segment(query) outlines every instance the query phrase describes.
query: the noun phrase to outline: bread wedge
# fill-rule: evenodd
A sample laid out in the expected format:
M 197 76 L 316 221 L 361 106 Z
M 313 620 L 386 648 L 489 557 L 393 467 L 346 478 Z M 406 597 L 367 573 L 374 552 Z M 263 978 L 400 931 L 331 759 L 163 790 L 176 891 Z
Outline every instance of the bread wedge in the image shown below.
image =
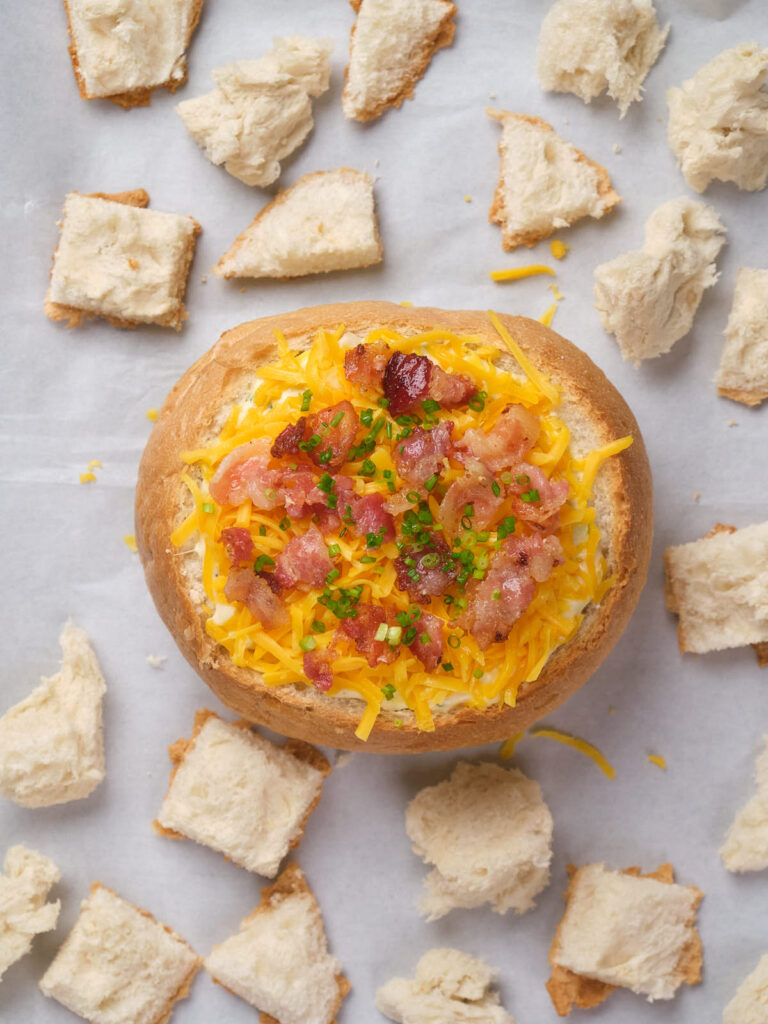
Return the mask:
M 724 865 L 731 872 L 738 873 L 763 870 L 768 867 L 768 737 L 764 737 L 765 747 L 758 756 L 755 767 L 756 792 L 738 812 L 726 835 L 719 852 Z
M 381 261 L 383 252 L 374 206 L 373 181 L 368 174 L 344 167 L 337 170 L 316 172 L 305 175 L 263 208 L 249 227 L 241 234 L 213 268 L 215 276 L 227 278 L 288 278 L 368 266 Z
M 54 862 L 47 857 L 19 843 L 7 850 L 0 880 L 0 980 L 7 969 L 31 950 L 33 941 L 37 934 L 52 931 L 56 926 L 61 906 L 60 901 L 46 902 L 49 891 L 61 878 L 61 874 Z
M 69 52 L 81 97 L 86 100 L 106 99 L 126 109 L 150 104 L 153 89 L 163 87 L 173 92 L 187 80 L 186 51 L 199 19 L 204 0 L 124 0 L 119 5 L 90 2 L 86 0 L 64 0 L 70 39 Z
M 448 0 L 350 0 L 357 17 L 351 31 L 349 63 L 345 71 L 342 105 L 345 118 L 366 122 L 379 116 L 389 107 L 399 107 L 405 99 L 412 98 L 415 85 L 424 74 L 435 52 L 453 42 L 456 6 Z
M 718 393 L 722 396 L 750 406 L 759 405 L 768 395 L 768 271 L 741 267 L 738 272 L 732 307 L 725 333 L 726 341 L 716 379 Z
M 393 752 L 455 748 L 508 737 L 556 708 L 590 676 L 622 633 L 644 582 L 650 549 L 652 509 L 650 472 L 636 422 L 618 394 L 583 353 L 537 321 L 476 312 L 410 308 L 381 302 L 361 302 L 305 309 L 244 324 L 230 331 L 179 382 L 166 400 L 141 461 L 136 499 L 136 536 L 148 583 L 160 613 L 185 656 L 225 704 L 250 721 L 258 721 L 282 733 L 341 748 Z M 486 616 L 462 634 L 468 674 L 501 663 L 510 649 L 532 652 L 501 677 L 510 701 L 494 699 L 483 709 L 468 704 L 469 689 L 452 659 L 452 614 L 441 600 L 406 603 L 442 638 L 431 674 L 417 657 L 426 634 L 428 652 L 437 646 L 422 627 L 395 624 L 385 643 L 419 639 L 416 653 L 405 646 L 369 648 L 370 657 L 343 640 L 337 630 L 350 616 L 378 600 L 408 601 L 390 574 L 378 585 L 376 550 L 388 561 L 400 551 L 377 531 L 348 537 L 326 517 L 324 543 L 317 547 L 319 527 L 310 519 L 285 514 L 280 495 L 269 486 L 254 499 L 275 509 L 232 536 L 246 539 L 244 573 L 233 574 L 222 531 L 235 528 L 235 507 L 208 499 L 214 467 L 225 490 L 234 482 L 221 456 L 240 446 L 231 467 L 253 450 L 257 468 L 265 445 L 273 444 L 287 423 L 344 395 L 386 446 L 385 415 L 373 426 L 378 390 L 365 391 L 342 381 L 347 353 L 353 361 L 366 338 L 382 329 L 395 349 L 420 334 L 427 364 L 463 370 L 446 376 L 451 387 L 467 388 L 463 372 L 480 374 L 490 395 L 501 389 L 513 401 L 558 402 L 551 415 L 568 425 L 572 458 L 588 457 L 596 472 L 594 487 L 574 481 L 602 537 L 596 548 L 595 591 L 583 589 L 583 618 L 571 619 L 568 639 L 550 644 L 535 611 L 517 618 L 507 641 L 488 634 Z M 279 614 L 267 628 L 257 625 L 247 605 L 203 574 L 197 537 L 202 528 L 219 573 L 256 589 Z M 330 571 L 330 582 L 292 587 L 287 539 L 327 576 L 334 558 L 341 574 L 354 559 L 354 578 Z M 509 500 L 521 523 L 535 511 L 515 495 L 525 493 L 531 502 L 530 467 L 509 485 Z M 485 400 L 478 395 L 473 405 L 449 409 L 451 422 L 475 426 L 484 422 Z M 324 657 L 338 683 L 330 695 L 305 674 L 310 661 Z M 286 583 L 296 618 L 290 629 L 269 582 L 281 587 L 275 570 Z M 391 493 L 382 472 L 358 486 L 383 496 L 356 508 L 359 515 Z M 410 673 L 437 692 L 429 709 L 410 694 Z M 295 457 L 301 461 L 316 442 L 307 440 L 299 456 L 286 456 L 284 474 Z M 445 678 L 457 689 L 449 702 L 439 695 Z M 318 469 L 309 471 L 323 479 L 326 451 L 318 448 Z M 392 476 L 395 500 L 411 487 Z M 555 582 L 540 600 L 560 600 Z M 507 526 L 508 548 L 524 541 Z M 196 498 L 184 482 L 185 474 L 200 489 Z M 532 679 L 528 656 L 542 664 Z M 344 409 L 327 419 L 344 423 Z M 391 443 L 403 426 L 393 421 Z M 554 505 L 565 498 L 562 481 Z M 375 616 L 366 609 L 361 628 Z M 404 511 L 392 517 L 408 525 Z M 507 611 L 507 600 L 492 608 Z M 346 517 L 347 498 L 338 507 Z
M 681 984 L 697 984 L 701 978 L 702 955 L 701 942 L 695 925 L 697 910 L 703 895 L 696 887 L 676 885 L 672 865 L 664 864 L 648 875 L 643 875 L 637 866 L 616 872 L 599 863 L 577 868 L 569 864 L 570 883 L 565 896 L 567 904 L 566 912 L 558 927 L 550 952 L 552 972 L 547 988 L 558 1015 L 567 1016 L 573 1008 L 588 1009 L 601 1004 L 616 987 L 624 987 L 651 1000 L 672 999 Z
M 577 148 L 559 137 L 550 124 L 540 118 L 488 108 L 487 115 L 501 124 L 502 132 L 498 147 L 500 158 L 499 178 L 488 220 L 501 226 L 503 247 L 510 251 L 520 245 L 532 246 L 541 240 L 587 216 L 600 219 L 621 201 L 612 185 L 607 171 Z
M 762 956 L 754 970 L 744 979 L 734 996 L 723 1011 L 723 1024 L 760 1024 L 768 1015 L 768 954 Z
M 241 922 L 239 931 L 214 948 L 203 963 L 215 981 L 262 1012 L 260 1019 L 264 1024 L 331 1024 L 350 988 L 337 958 L 329 953 L 320 909 L 301 869 L 295 864 L 288 864 L 273 885 L 262 890 L 259 906 Z

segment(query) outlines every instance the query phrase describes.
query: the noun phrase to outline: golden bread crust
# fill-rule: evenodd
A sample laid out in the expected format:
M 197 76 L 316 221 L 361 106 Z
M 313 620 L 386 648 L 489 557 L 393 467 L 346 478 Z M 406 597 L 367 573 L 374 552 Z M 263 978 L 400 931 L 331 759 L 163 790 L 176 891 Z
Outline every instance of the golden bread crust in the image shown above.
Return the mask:
M 290 346 L 308 346 L 319 327 L 336 328 L 343 323 L 350 332 L 365 334 L 379 325 L 410 334 L 440 326 L 499 346 L 500 340 L 485 312 L 406 307 L 373 301 L 315 307 L 245 323 L 231 330 L 178 381 L 166 399 L 142 457 L 136 493 L 136 538 L 148 585 L 159 612 L 187 660 L 223 702 L 244 717 L 286 735 L 343 749 L 393 753 L 460 748 L 508 738 L 554 710 L 589 678 L 610 651 L 627 625 L 646 578 L 652 538 L 652 485 L 647 457 L 637 423 L 620 395 L 585 354 L 538 321 L 503 314 L 500 319 L 526 354 L 563 389 L 563 416 L 567 406 L 587 422 L 598 446 L 630 433 L 636 439 L 631 447 L 605 463 L 600 471 L 610 507 L 611 529 L 607 537 L 609 569 L 617 578 L 599 606 L 590 606 L 575 637 L 554 652 L 536 681 L 523 685 L 515 707 L 494 706 L 482 711 L 465 706 L 443 711 L 434 708 L 435 731 L 420 732 L 411 711 L 382 711 L 366 743 L 354 735 L 364 705 L 359 700 L 322 696 L 312 686 L 268 688 L 257 673 L 233 665 L 226 650 L 206 634 L 203 614 L 193 602 L 183 572 L 183 561 L 168 539 L 180 516 L 183 488 L 179 452 L 210 442 L 221 408 L 233 401 L 258 366 L 276 354 L 273 330 L 280 328 Z M 501 364 L 517 368 L 510 355 L 500 356 Z

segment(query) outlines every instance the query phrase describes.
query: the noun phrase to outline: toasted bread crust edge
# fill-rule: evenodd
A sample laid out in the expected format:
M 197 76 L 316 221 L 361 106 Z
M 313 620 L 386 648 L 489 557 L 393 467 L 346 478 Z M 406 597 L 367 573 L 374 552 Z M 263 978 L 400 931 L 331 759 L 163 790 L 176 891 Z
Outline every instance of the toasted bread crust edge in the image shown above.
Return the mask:
M 743 404 L 752 407 L 760 405 L 768 396 L 768 387 L 757 385 L 753 388 L 747 389 L 743 389 L 718 386 L 717 391 L 720 396 Z
M 224 703 L 246 718 L 283 734 L 342 749 L 394 753 L 460 748 L 505 739 L 553 711 L 593 674 L 621 635 L 633 611 L 645 581 L 651 548 L 653 511 L 650 467 L 637 423 L 621 396 L 585 354 L 538 321 L 507 315 L 499 317 L 528 356 L 563 388 L 564 399 L 580 408 L 602 444 L 631 433 L 635 444 L 602 466 L 611 508 L 610 565 L 617 579 L 600 606 L 590 606 L 576 636 L 553 653 L 538 680 L 523 687 L 515 707 L 497 705 L 480 712 L 465 706 L 449 711 L 435 710 L 435 731 L 421 733 L 411 712 L 382 712 L 367 742 L 360 741 L 354 735 L 363 707 L 360 700 L 324 697 L 310 687 L 268 688 L 255 672 L 233 666 L 225 649 L 207 635 L 200 610 L 191 601 L 176 551 L 168 538 L 178 519 L 182 492 L 180 451 L 195 446 L 211 434 L 219 410 L 261 363 L 272 357 L 275 347 L 272 331 L 280 328 L 290 345 L 308 345 L 318 328 L 345 325 L 348 330 L 364 334 L 378 325 L 412 333 L 440 326 L 499 346 L 500 340 L 485 312 L 406 307 L 373 301 L 314 307 L 245 323 L 229 331 L 173 386 L 142 455 L 137 486 L 135 534 L 148 585 L 158 611 L 186 659 Z
M 191 13 L 189 28 L 184 46 L 182 76 L 150 87 L 143 87 L 107 96 L 92 96 L 88 94 L 81 68 L 71 24 L 70 12 L 68 0 L 63 0 L 67 18 L 67 30 L 70 41 L 68 48 L 75 78 L 81 98 L 85 100 L 106 100 L 126 109 L 150 104 L 153 90 L 160 88 L 166 88 L 173 93 L 187 81 L 186 51 L 199 21 L 201 14 L 204 0 L 196 0 Z

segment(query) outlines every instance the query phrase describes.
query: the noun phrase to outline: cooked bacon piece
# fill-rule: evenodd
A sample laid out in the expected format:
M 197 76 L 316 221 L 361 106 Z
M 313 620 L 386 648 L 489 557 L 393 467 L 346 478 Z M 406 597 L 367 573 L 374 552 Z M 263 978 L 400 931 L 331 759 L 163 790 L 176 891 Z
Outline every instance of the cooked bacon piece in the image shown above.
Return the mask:
M 528 537 L 510 537 L 493 557 L 490 568 L 484 580 L 471 582 L 467 589 L 468 607 L 456 623 L 474 634 L 480 649 L 486 649 L 493 643 L 505 640 L 514 624 L 533 600 L 537 583 L 548 579 L 554 567 L 563 563 L 562 550 L 558 539 L 552 536 L 543 538 L 538 534 Z
M 388 410 L 393 417 L 414 412 L 421 412 L 421 402 L 430 397 L 439 402 L 443 407 L 450 408 L 464 404 L 477 390 L 470 379 L 463 375 L 448 374 L 426 356 L 396 351 L 390 358 L 385 369 L 382 384 L 385 396 L 389 402 Z
M 302 535 L 291 539 L 277 557 L 274 575 L 279 584 L 285 588 L 303 584 L 313 587 L 322 587 L 328 574 L 333 567 L 322 534 L 315 524 L 311 524 L 307 531 Z
M 333 674 L 331 664 L 332 647 L 323 649 L 319 648 L 303 653 L 303 668 L 306 675 L 318 691 L 327 692 L 333 683 Z
M 275 458 L 279 458 L 286 455 L 298 455 L 300 451 L 299 444 L 304 438 L 306 423 L 306 417 L 302 416 L 296 423 L 288 426 L 277 436 L 270 450 L 270 454 Z
M 359 422 L 353 406 L 349 401 L 345 400 L 308 417 L 305 429 L 306 440 L 315 435 L 322 439 L 317 446 L 307 453 L 315 464 L 329 471 L 337 469 L 345 462 L 354 442 Z M 333 422 L 338 419 L 336 426 Z
M 412 600 L 422 604 L 429 604 L 432 596 L 438 596 L 444 593 L 456 579 L 459 568 L 450 554 L 450 549 L 440 534 L 433 534 L 430 543 L 420 548 L 405 548 L 394 562 L 398 589 L 407 593 Z
M 484 474 L 466 473 L 450 485 L 441 503 L 439 517 L 445 528 L 451 534 L 456 534 L 463 518 L 466 514 L 466 505 L 472 505 L 471 528 L 483 530 L 493 522 L 504 500 L 503 492 L 497 483 L 499 494 L 495 495 L 491 478 Z
M 564 480 L 554 482 L 548 479 L 540 467 L 523 463 L 517 466 L 513 473 L 513 482 L 510 486 L 511 508 L 514 515 L 519 519 L 534 523 L 543 523 L 555 516 L 568 498 L 569 484 Z M 523 500 L 523 495 L 527 495 L 530 500 Z
M 230 561 L 234 566 L 252 561 L 254 556 L 254 546 L 249 530 L 243 527 L 229 527 L 222 530 L 221 539 Z
M 387 622 L 386 610 L 382 607 L 369 605 L 358 606 L 358 616 L 351 619 L 344 619 L 337 630 L 337 634 L 353 642 L 359 652 L 365 656 L 370 667 L 374 667 L 378 664 L 388 664 L 396 660 L 399 652 L 384 641 L 376 641 L 375 636 L 380 625 Z
M 373 534 L 381 537 L 381 542 L 366 545 L 370 547 L 380 547 L 382 543 L 394 541 L 395 537 L 394 521 L 392 515 L 386 510 L 383 496 L 377 492 L 360 497 L 356 495 L 351 503 L 352 515 L 356 532 L 360 535 L 366 535 Z
M 360 344 L 345 353 L 344 367 L 346 379 L 362 388 L 373 389 L 380 389 L 386 365 L 391 353 L 390 347 L 382 340 L 367 344 Z
M 443 651 L 443 621 L 430 613 L 423 613 L 415 624 L 419 630 L 417 637 L 409 646 L 412 653 L 421 660 L 428 672 L 434 671 L 442 661 Z M 427 640 L 423 639 L 426 634 Z
M 397 472 L 407 483 L 420 487 L 434 474 L 439 472 L 443 465 L 443 460 L 452 450 L 451 435 L 454 426 L 452 421 L 442 421 L 429 431 L 418 426 L 414 428 L 411 436 L 396 446 L 394 454 Z
M 384 505 L 387 511 L 394 516 L 402 513 L 416 505 L 407 498 L 407 489 L 403 489 L 387 496 L 384 502 Z M 419 495 L 420 500 L 425 500 L 427 496 L 427 492 L 419 488 L 416 491 Z
M 269 438 L 261 438 L 238 447 L 223 459 L 209 485 L 210 495 L 221 505 L 239 505 L 249 498 L 255 507 L 261 510 L 270 510 L 277 507 L 283 503 L 277 489 L 281 481 L 281 471 L 269 469 Z
M 229 601 L 237 601 L 246 605 L 256 619 L 260 621 L 262 626 L 268 629 L 287 625 L 290 621 L 289 613 L 283 600 L 273 589 L 273 580 L 270 574 L 258 574 L 248 568 L 234 568 L 230 571 L 224 590 L 225 595 Z
M 456 457 L 465 462 L 468 457 L 479 460 L 490 472 L 499 472 L 519 463 L 533 446 L 538 438 L 540 431 L 539 419 L 519 404 L 506 408 L 487 435 L 482 429 L 469 429 L 456 444 Z

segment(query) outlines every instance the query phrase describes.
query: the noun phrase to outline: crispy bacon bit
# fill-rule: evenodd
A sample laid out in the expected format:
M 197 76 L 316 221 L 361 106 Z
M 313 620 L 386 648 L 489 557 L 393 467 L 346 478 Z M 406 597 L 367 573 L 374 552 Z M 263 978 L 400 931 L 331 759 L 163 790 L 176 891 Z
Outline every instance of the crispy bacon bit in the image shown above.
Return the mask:
M 384 341 L 380 340 L 369 344 L 360 344 L 345 353 L 344 367 L 346 379 L 362 388 L 373 389 L 380 389 L 386 365 L 391 353 L 389 346 Z
M 337 635 L 344 637 L 354 643 L 359 653 L 363 654 L 367 659 L 369 666 L 374 667 L 378 664 L 390 664 L 398 657 L 398 650 L 393 648 L 384 641 L 379 641 L 374 638 L 380 626 L 387 622 L 386 610 L 379 606 L 361 605 L 355 618 L 343 620 L 337 631 Z
M 539 419 L 519 404 L 506 408 L 487 435 L 481 428 L 467 430 L 461 440 L 456 443 L 456 455 L 462 462 L 469 458 L 479 460 L 490 472 L 499 472 L 519 463 L 535 444 L 540 432 Z
M 287 625 L 291 620 L 284 601 L 272 588 L 273 581 L 270 574 L 257 574 L 250 568 L 234 568 L 230 571 L 224 590 L 227 600 L 240 602 L 246 605 L 253 616 L 267 629 L 275 628 Z
M 434 671 L 442 661 L 443 649 L 443 621 L 430 613 L 422 613 L 417 623 L 419 630 L 417 637 L 409 646 L 412 653 L 421 660 L 428 672 Z
M 524 538 L 510 537 L 494 556 L 485 580 L 472 582 L 467 589 L 468 607 L 456 623 L 473 633 L 481 649 L 485 649 L 495 642 L 501 642 L 507 638 L 514 624 L 533 600 L 537 583 L 548 579 L 554 567 L 562 563 L 562 549 L 556 537 L 542 537 L 538 534 Z
M 250 499 L 255 507 L 261 510 L 270 510 L 282 504 L 282 500 L 277 490 L 281 480 L 281 471 L 269 469 L 269 454 L 270 442 L 268 438 L 261 438 L 245 444 L 235 449 L 223 459 L 209 485 L 210 495 L 221 505 L 229 504 L 236 505 L 242 504 L 246 499 Z
M 313 587 L 323 587 L 328 573 L 333 567 L 328 551 L 320 531 L 315 524 L 311 524 L 308 530 L 302 535 L 291 539 L 277 557 L 274 575 L 279 584 L 285 588 L 303 584 Z
M 243 527 L 228 527 L 222 530 L 221 539 L 230 562 L 235 565 L 252 561 L 254 556 L 254 545 L 249 530 Z
M 305 440 L 319 436 L 320 442 L 306 453 L 315 464 L 330 471 L 337 469 L 344 463 L 354 442 L 358 426 L 358 419 L 353 406 L 349 401 L 345 400 L 308 417 L 305 429 Z
M 502 489 L 497 496 L 493 490 L 493 481 L 488 476 L 467 473 L 449 485 L 440 507 L 440 519 L 447 531 L 452 534 L 456 534 L 465 515 L 467 506 L 472 505 L 471 529 L 484 529 L 493 522 L 504 499 Z
M 389 402 L 389 412 L 393 417 L 414 412 L 421 412 L 421 402 L 430 397 L 448 409 L 464 404 L 477 390 L 470 379 L 463 375 L 448 374 L 426 356 L 397 351 L 393 354 L 387 363 L 382 382 L 384 393 Z
M 422 604 L 429 604 L 432 596 L 438 596 L 444 593 L 456 579 L 459 570 L 444 539 L 438 534 L 433 534 L 429 544 L 419 548 L 405 548 L 394 562 L 398 589 L 407 593 L 412 600 Z
M 367 543 L 367 547 L 380 547 L 382 543 L 394 541 L 395 537 L 394 519 L 390 513 L 386 510 L 383 496 L 377 492 L 361 497 L 356 495 L 351 503 L 352 515 L 356 532 L 360 535 L 374 535 L 381 538 L 379 542 Z
M 565 479 L 555 482 L 548 479 L 540 467 L 524 463 L 513 469 L 513 482 L 510 487 L 511 509 L 516 518 L 533 523 L 545 523 L 558 513 L 568 497 L 569 485 Z
M 332 648 L 318 648 L 314 650 L 305 652 L 303 656 L 303 668 L 305 674 L 319 692 L 328 692 L 333 682 L 333 675 L 331 663 Z
M 396 446 L 394 454 L 397 472 L 407 483 L 420 487 L 434 474 L 439 472 L 443 465 L 443 461 L 452 449 L 451 436 L 454 424 L 450 421 L 441 421 L 429 431 L 418 426 L 414 428 L 411 436 Z
M 302 416 L 296 423 L 288 426 L 277 436 L 270 450 L 270 454 L 275 458 L 279 458 L 288 455 L 298 455 L 300 451 L 299 444 L 304 438 L 306 423 L 306 417 Z

